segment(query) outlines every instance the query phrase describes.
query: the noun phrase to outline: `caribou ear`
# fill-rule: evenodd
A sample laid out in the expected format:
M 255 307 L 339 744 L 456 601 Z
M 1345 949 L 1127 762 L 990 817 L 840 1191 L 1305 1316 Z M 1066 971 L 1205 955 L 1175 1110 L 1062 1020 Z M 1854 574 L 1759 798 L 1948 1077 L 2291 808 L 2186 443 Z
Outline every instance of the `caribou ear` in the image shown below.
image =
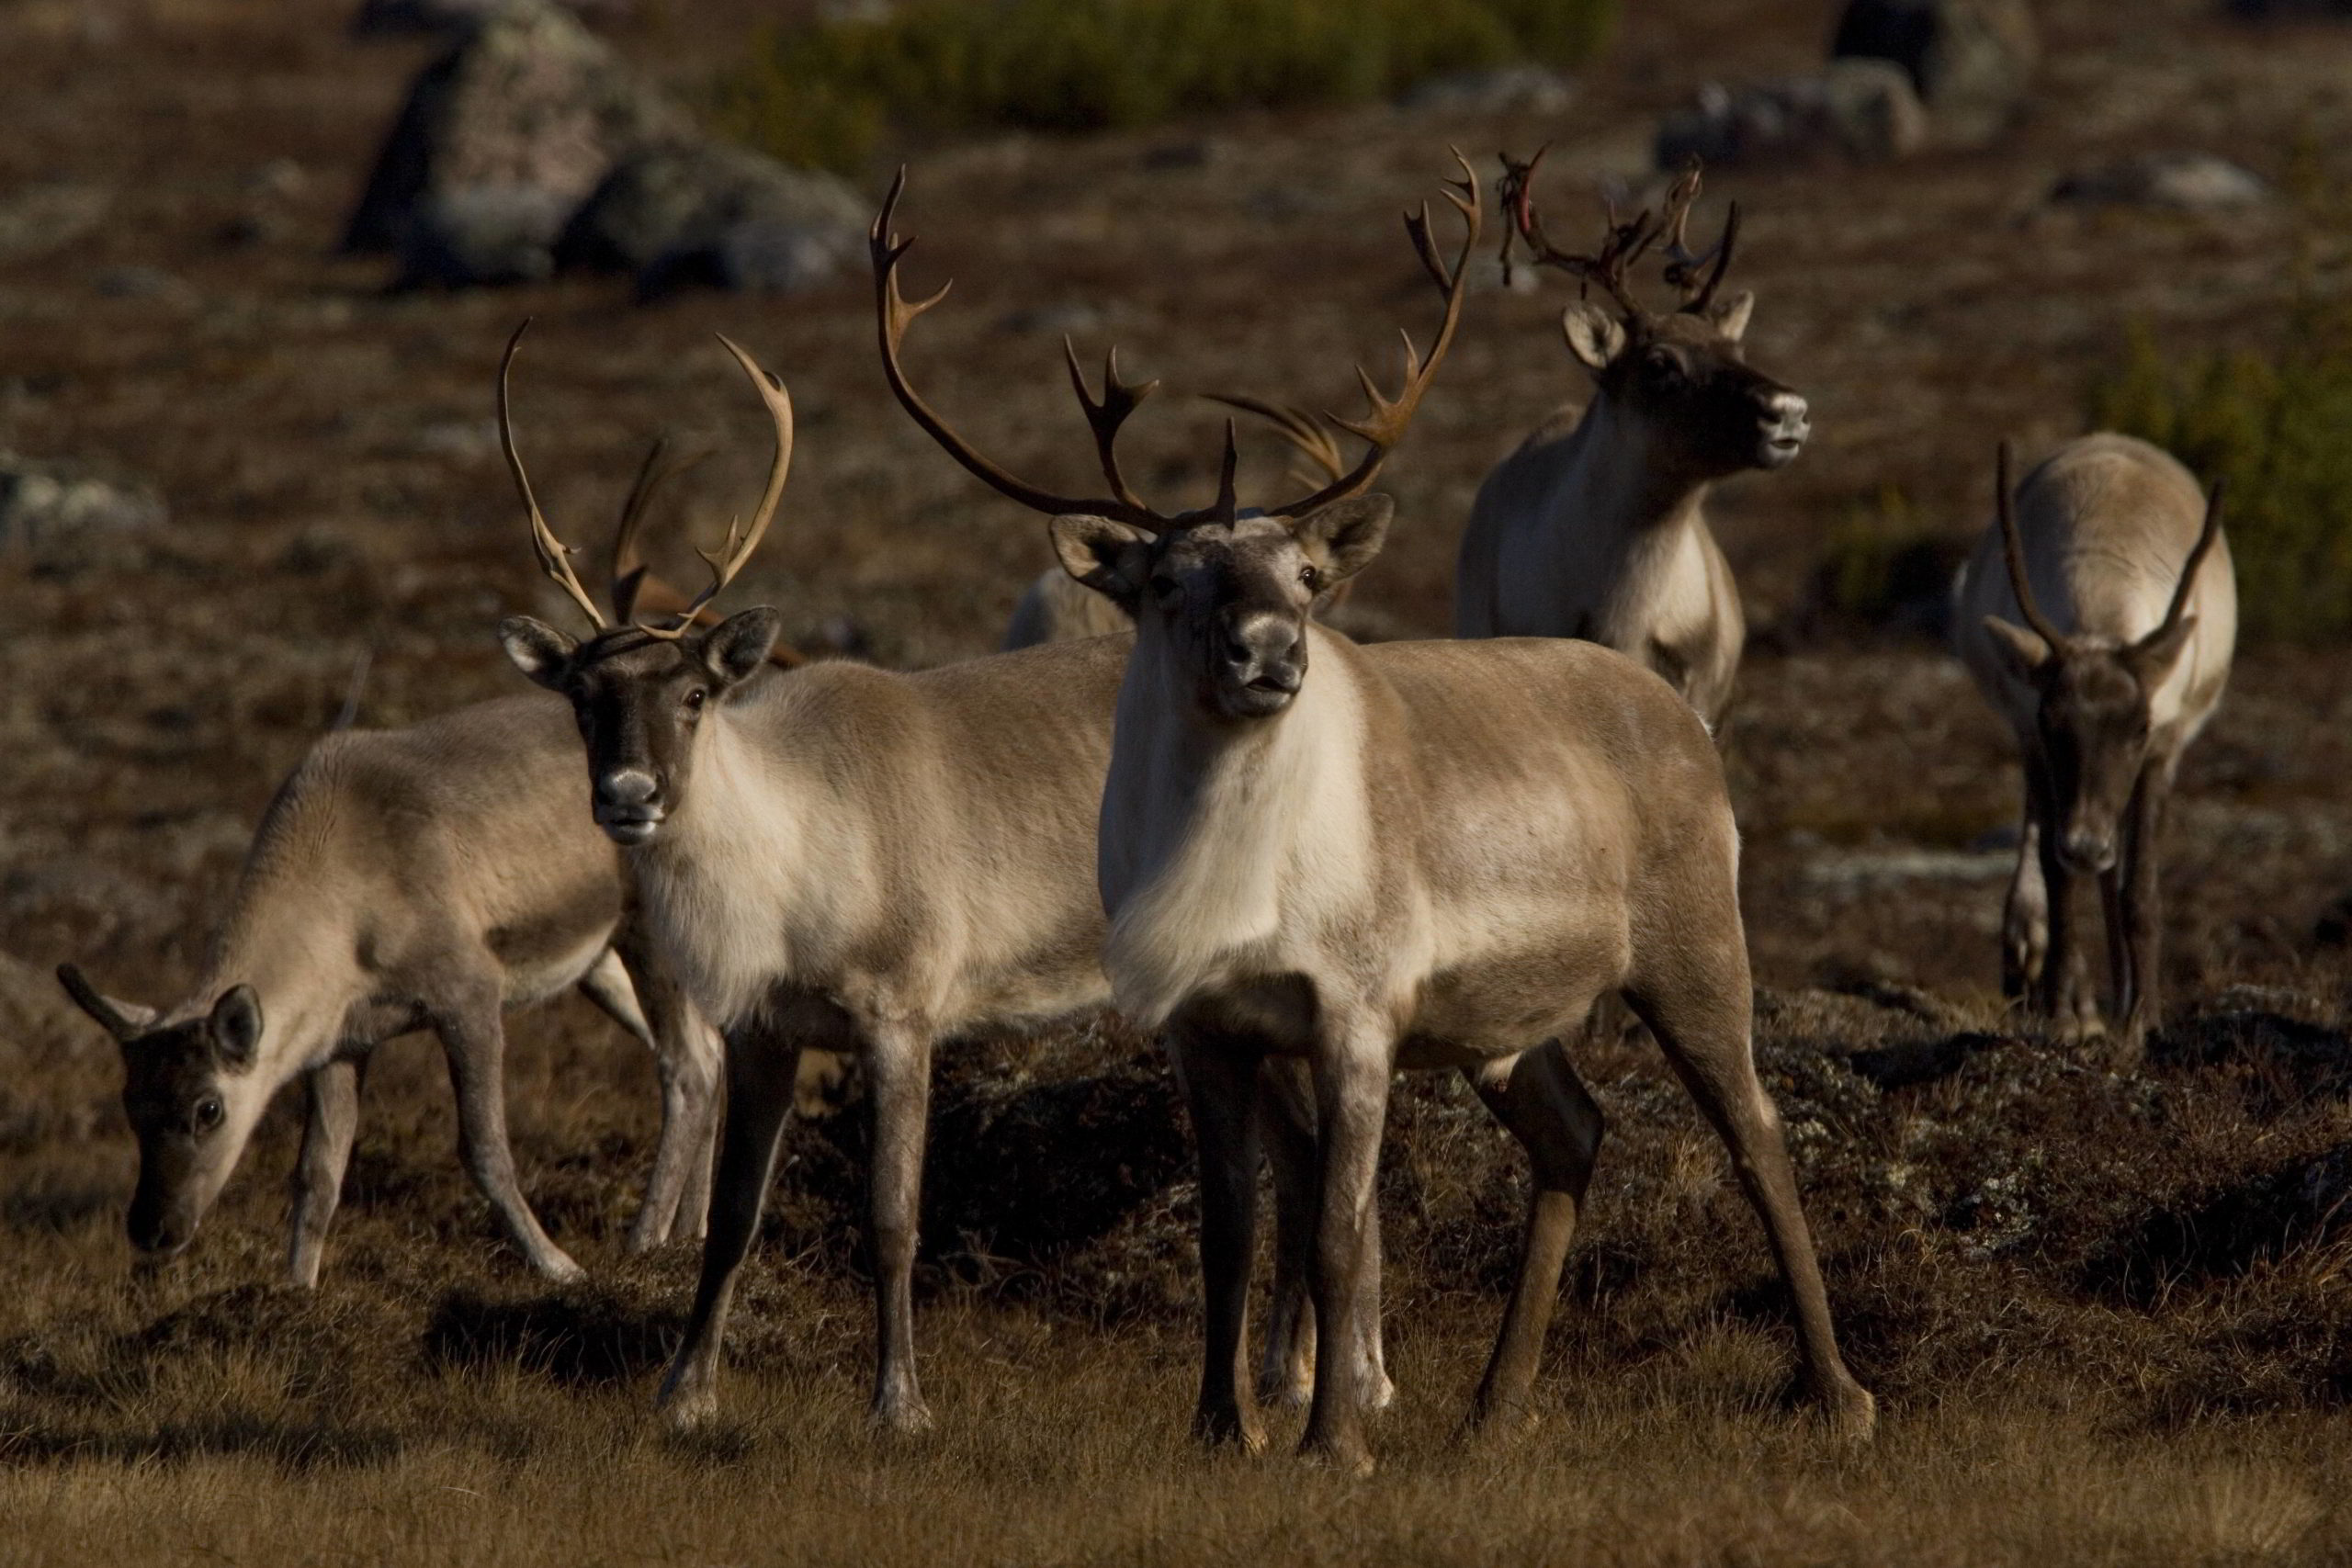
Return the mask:
M 1346 582 L 1380 553 L 1394 510 L 1393 500 L 1383 493 L 1334 502 L 1297 521 L 1293 526 L 1294 536 L 1322 569 L 1327 586 Z
M 1735 344 L 1741 340 L 1748 325 L 1755 303 L 1755 295 L 1751 290 L 1740 289 L 1709 306 L 1706 312 L 1707 318 L 1724 338 Z
M 2161 626 L 2128 649 L 2125 657 L 2143 687 L 2153 687 L 2160 683 L 2173 670 L 2197 624 L 2197 616 L 2188 614 L 2168 626 Z
M 119 1041 L 128 1041 L 153 1026 L 159 1015 L 155 1010 L 104 996 L 90 984 L 74 964 L 60 964 L 55 974 L 74 1002 Z
M 1625 348 L 1626 335 L 1623 322 L 1612 313 L 1592 301 L 1580 300 L 1570 303 L 1562 312 L 1562 332 L 1572 355 L 1596 375 L 1605 370 Z
M 1148 574 L 1150 535 L 1139 527 L 1092 515 L 1072 513 L 1053 517 L 1048 529 L 1057 556 L 1065 570 L 1079 582 L 1108 597 L 1132 615 L 1139 604 Z
M 575 638 L 531 616 L 516 615 L 500 622 L 498 637 L 510 660 L 523 673 L 538 684 L 552 690 L 558 689 L 563 671 L 578 645 Z
M 259 1045 L 263 1029 L 262 1010 L 255 992 L 249 985 L 238 985 L 226 991 L 215 1003 L 209 1021 L 212 1036 L 222 1060 L 232 1067 L 242 1070 L 252 1064 Z
M 736 613 L 710 631 L 703 641 L 700 658 L 714 678 L 729 687 L 743 682 L 765 664 L 780 633 L 781 618 L 778 610 L 762 605 Z
M 2037 634 L 1996 615 L 1985 615 L 1983 624 L 1996 650 L 2019 676 L 2030 681 L 2047 665 L 2052 655 L 2048 643 Z

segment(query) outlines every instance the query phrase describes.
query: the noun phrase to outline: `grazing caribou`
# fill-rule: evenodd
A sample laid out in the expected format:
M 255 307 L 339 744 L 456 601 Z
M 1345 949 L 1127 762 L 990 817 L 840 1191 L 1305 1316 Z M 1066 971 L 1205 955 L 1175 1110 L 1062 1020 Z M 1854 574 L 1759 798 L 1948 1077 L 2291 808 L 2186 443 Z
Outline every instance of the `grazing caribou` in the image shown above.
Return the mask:
M 584 742 L 593 819 L 620 846 L 653 947 L 725 1038 L 727 1107 L 703 1269 L 688 1331 L 660 1396 L 672 1421 L 688 1426 L 712 1414 L 728 1306 L 758 1223 L 803 1049 L 854 1054 L 865 1063 L 875 1129 L 870 1194 L 878 1352 L 872 1415 L 883 1427 L 908 1431 L 928 1424 L 912 1351 L 911 1285 L 933 1048 L 937 1039 L 1027 1028 L 1110 1000 L 1099 957 L 1105 924 L 1093 880 L 1093 821 L 1109 750 L 1111 713 L 1128 637 L 1067 642 L 908 675 L 827 661 L 754 682 L 778 626 L 773 609 L 747 609 L 704 626 L 707 606 L 751 557 L 776 513 L 789 470 L 794 430 L 788 393 L 738 345 L 726 344 L 767 408 L 776 438 L 767 485 L 749 525 L 732 527 L 706 589 L 651 626 L 638 622 L 634 575 L 614 582 L 610 620 L 583 588 L 537 502 L 514 441 L 505 389 L 520 330 L 500 370 L 501 434 L 541 565 L 595 628 L 584 642 L 522 615 L 501 625 L 502 642 L 523 673 L 570 698 Z M 1277 1096 L 1274 1111 L 1291 1156 L 1275 1163 L 1286 1213 L 1311 1202 L 1311 1135 Z M 895 356 L 904 320 L 888 282 L 881 285 L 885 367 L 906 396 Z M 1269 1375 L 1291 1376 L 1311 1348 L 1286 1340 Z M 1367 1382 L 1385 1385 L 1376 1337 L 1363 1347 Z
M 1538 157 L 1523 164 L 1506 157 L 1502 197 L 1534 258 L 1602 289 L 1614 308 L 1580 299 L 1565 308 L 1561 324 L 1569 353 L 1594 376 L 1595 394 L 1583 412 L 1559 412 L 1484 479 L 1460 547 L 1456 581 L 1456 635 L 1568 637 L 1600 642 L 1658 672 L 1713 726 L 1727 706 L 1744 641 L 1744 617 L 1729 566 L 1707 525 L 1703 505 L 1713 482 L 1747 469 L 1776 470 L 1795 458 L 1809 431 L 1805 399 L 1746 364 L 1742 341 L 1755 301 L 1747 290 L 1716 298 L 1737 241 L 1738 208 L 1733 206 L 1717 246 L 1702 256 L 1685 248 L 1685 227 L 1700 185 L 1695 168 L 1674 186 L 1661 216 L 1611 223 L 1601 251 L 1589 255 L 1563 253 L 1545 240 L 1530 193 Z M 1634 298 L 1627 270 L 1662 238 L 1668 239 L 1668 279 L 1683 296 L 1678 310 L 1655 314 Z
M 304 1079 L 309 1107 L 289 1218 L 288 1275 L 299 1288 L 315 1285 L 356 1133 L 364 1066 L 377 1043 L 417 1028 L 432 1028 L 448 1055 L 464 1164 L 537 1273 L 566 1281 L 583 1272 L 544 1232 L 519 1187 L 505 1125 L 502 1011 L 576 986 L 652 1049 L 662 1086 L 662 1130 L 646 1194 L 628 1239 L 634 1252 L 703 1228 L 719 1056 L 716 1039 L 643 949 L 613 846 L 562 807 L 576 786 L 576 739 L 565 707 L 536 694 L 473 705 L 401 730 L 336 732 L 322 738 L 277 792 L 260 826 L 202 978 L 184 1003 L 164 1012 L 102 997 L 72 964 L 58 970 L 68 994 L 119 1043 L 126 1066 L 125 1106 L 140 1148 L 139 1175 L 126 1225 L 135 1247 L 158 1258 L 184 1251 L 240 1159 L 263 1110 L 288 1081 Z
M 1367 442 L 1365 457 L 1331 484 L 1262 514 L 1237 507 L 1229 428 L 1219 496 L 1210 508 L 1171 515 L 1150 510 L 1116 476 L 1108 453 L 1116 416 L 1095 426 L 1114 499 L 1080 502 L 1013 479 L 920 407 L 917 419 L 963 466 L 1052 518 L 1057 549 L 1070 573 L 1136 617 L 1100 818 L 1097 876 L 1112 922 L 1103 960 L 1121 1010 L 1168 1035 L 1189 1095 L 1201 1164 L 1207 1345 L 1194 1429 L 1209 1440 L 1263 1441 L 1243 1376 L 1260 1127 L 1253 1101 L 1265 1056 L 1295 1056 L 1310 1067 L 1318 1121 L 1319 1205 L 1309 1272 L 1320 1340 L 1346 1344 L 1363 1336 L 1374 1263 L 1374 1174 L 1391 1073 L 1398 1067 L 1459 1066 L 1529 1150 L 1537 1176 L 1521 1278 L 1478 1397 L 1481 1415 L 1522 1409 L 1602 1123 L 1555 1038 L 1608 989 L 1625 992 L 1723 1136 L 1789 1281 L 1810 1384 L 1846 1434 L 1867 1433 L 1874 1406 L 1841 1362 L 1778 1121 L 1749 1056 L 1751 993 L 1736 892 L 1736 834 L 1705 727 L 1666 684 L 1611 651 L 1566 640 L 1355 645 L 1310 618 L 1313 596 L 1357 573 L 1379 550 L 1391 509 L 1365 491 L 1397 442 L 1453 338 L 1479 218 L 1474 180 L 1452 198 L 1468 232 L 1451 267 L 1433 248 L 1425 211 L 1407 226 L 1447 306 L 1428 359 L 1408 353 L 1405 389 L 1347 427 Z M 1317 1363 L 1305 1450 L 1351 1468 L 1368 1468 L 1362 1361 L 1327 1357 Z
M 2208 497 L 2182 464 L 2145 441 L 2099 433 L 2067 443 L 2011 490 L 2008 445 L 1998 452 L 1996 521 L 1954 581 L 1955 648 L 1990 705 L 2009 721 L 2018 739 L 2026 782 L 2019 855 L 2002 925 L 2005 992 L 2030 1000 L 2070 1035 L 2102 1032 L 2072 933 L 2071 897 L 2076 877 L 2097 875 L 2101 888 L 2116 1031 L 2111 1045 L 2118 1066 L 2136 1066 L 2161 1015 L 2160 835 L 2180 757 L 2217 708 L 2231 669 L 2236 624 L 2236 592 L 2218 484 Z

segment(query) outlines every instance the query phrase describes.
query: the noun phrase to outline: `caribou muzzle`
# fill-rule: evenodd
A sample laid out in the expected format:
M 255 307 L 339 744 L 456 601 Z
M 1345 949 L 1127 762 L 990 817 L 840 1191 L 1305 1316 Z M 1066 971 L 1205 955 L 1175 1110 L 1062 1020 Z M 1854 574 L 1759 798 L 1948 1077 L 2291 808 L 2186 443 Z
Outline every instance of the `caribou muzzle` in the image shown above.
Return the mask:
M 1216 659 L 1216 687 L 1220 705 L 1230 717 L 1265 718 L 1284 711 L 1301 688 L 1308 659 L 1303 623 L 1298 616 L 1271 610 L 1238 610 L 1227 615 Z
M 612 840 L 624 846 L 640 845 L 651 840 L 667 815 L 666 804 L 662 801 L 660 782 L 652 773 L 641 768 L 625 767 L 608 771 L 597 779 L 594 813 L 595 820 Z
M 2077 828 L 2067 832 L 2061 840 L 2060 856 L 2068 868 L 2080 874 L 2103 874 L 2113 870 L 2119 861 L 2114 833 Z
M 1784 389 L 1767 392 L 1760 400 L 1758 466 L 1771 470 L 1786 465 L 1797 456 L 1810 433 L 1809 406 L 1804 397 Z

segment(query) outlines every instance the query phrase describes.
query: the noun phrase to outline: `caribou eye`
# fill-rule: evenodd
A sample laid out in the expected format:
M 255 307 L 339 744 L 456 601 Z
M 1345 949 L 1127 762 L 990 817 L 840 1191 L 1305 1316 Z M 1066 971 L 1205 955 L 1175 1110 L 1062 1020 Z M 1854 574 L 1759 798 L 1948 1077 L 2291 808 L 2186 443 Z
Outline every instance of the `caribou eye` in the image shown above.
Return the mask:
M 198 1133 L 209 1132 L 220 1123 L 224 1113 L 222 1104 L 219 1098 L 209 1096 L 198 1101 L 194 1111 L 194 1122 Z
M 1322 581 L 1322 573 L 1317 567 L 1308 564 L 1300 570 L 1298 581 L 1311 592 L 1319 590 Z
M 1171 601 L 1181 593 L 1181 584 L 1171 578 L 1154 576 L 1149 582 L 1150 590 L 1158 599 L 1164 603 Z
M 684 705 L 689 712 L 699 712 L 704 706 L 707 700 L 707 693 L 705 689 L 697 687 L 688 691 L 684 700 Z

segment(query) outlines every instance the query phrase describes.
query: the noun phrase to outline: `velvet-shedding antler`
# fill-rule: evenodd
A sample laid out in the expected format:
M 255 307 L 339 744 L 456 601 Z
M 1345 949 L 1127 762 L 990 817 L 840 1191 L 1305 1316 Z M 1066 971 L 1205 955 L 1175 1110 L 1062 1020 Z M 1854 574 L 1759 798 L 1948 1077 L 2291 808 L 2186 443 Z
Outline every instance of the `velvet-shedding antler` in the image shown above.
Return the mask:
M 2054 651 L 2064 644 L 2064 636 L 2041 611 L 2032 592 L 2024 557 L 2022 541 L 2017 519 L 2012 484 L 2013 457 L 2012 443 L 2005 439 L 1999 444 L 1996 454 L 1996 510 L 2002 534 L 2006 563 L 2014 593 L 2028 626 Z
M 1313 483 L 1317 472 L 1324 481 L 1337 480 L 1347 471 L 1347 465 L 1327 417 L 1295 405 L 1280 404 L 1245 395 L 1210 392 L 1200 394 L 1209 400 L 1253 415 L 1272 424 L 1280 435 L 1290 444 L 1307 468 L 1294 470 L 1304 482 Z
M 1665 280 L 1682 295 L 1681 310 L 1702 314 L 1709 309 L 1732 260 L 1739 228 L 1740 209 L 1736 201 L 1730 204 L 1723 230 L 1715 245 L 1702 254 L 1689 250 L 1686 236 L 1690 209 L 1701 191 L 1702 164 L 1694 153 L 1668 194 L 1665 205 L 1665 224 L 1668 231 Z M 1702 285 L 1698 276 L 1712 262 L 1712 267 Z
M 1600 287 L 1630 320 L 1650 315 L 1632 294 L 1628 270 L 1661 239 L 1667 240 L 1665 280 L 1680 293 L 1682 311 L 1702 314 L 1711 306 L 1730 265 L 1739 231 L 1740 209 L 1732 203 L 1717 243 L 1703 253 L 1692 253 L 1686 241 L 1690 214 L 1702 188 L 1702 166 L 1694 155 L 1667 194 L 1658 215 L 1645 208 L 1631 220 L 1620 222 L 1612 201 L 1607 208 L 1606 232 L 1600 250 L 1593 254 L 1567 253 L 1547 240 L 1532 197 L 1533 177 L 1548 147 L 1523 163 L 1504 152 L 1498 191 L 1512 220 L 1503 241 L 1502 261 L 1508 276 L 1514 235 L 1527 245 L 1535 262 L 1566 271 L 1585 285 Z

